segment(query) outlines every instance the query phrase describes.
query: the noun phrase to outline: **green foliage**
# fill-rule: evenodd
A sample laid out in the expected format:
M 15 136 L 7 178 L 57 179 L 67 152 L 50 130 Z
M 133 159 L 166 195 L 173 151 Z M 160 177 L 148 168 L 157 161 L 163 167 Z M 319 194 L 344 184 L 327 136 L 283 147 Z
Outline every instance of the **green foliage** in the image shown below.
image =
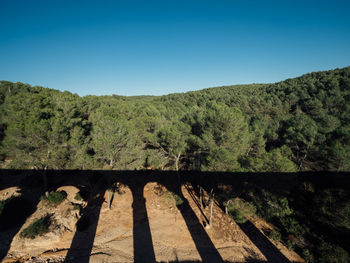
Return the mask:
M 310 251 L 309 249 L 303 249 L 302 252 L 302 258 L 306 260 L 306 262 L 310 263 L 315 262 L 315 259 L 313 255 Z
M 162 170 L 166 165 L 168 163 L 167 158 L 164 153 L 156 149 L 148 149 L 146 152 L 145 168 Z
M 311 148 L 315 142 L 317 137 L 317 126 L 314 120 L 304 113 L 300 113 L 292 117 L 286 124 L 286 130 L 284 136 L 286 144 L 292 149 L 293 149 L 296 163 L 298 164 L 300 169 L 302 168 L 304 163 L 310 152 Z
M 259 213 L 265 218 L 271 220 L 274 218 L 283 218 L 285 217 L 293 214 L 293 210 L 290 208 L 288 199 L 285 197 L 278 196 L 273 194 L 270 192 L 263 190 L 257 193 L 253 193 L 249 196 L 258 209 Z
M 82 207 L 80 204 L 71 204 L 73 205 L 73 209 L 76 210 L 77 210 L 81 211 Z
M 49 215 L 46 216 L 39 219 L 38 219 L 31 224 L 20 233 L 20 237 L 34 239 L 36 236 L 44 234 L 48 232 L 49 232 L 49 227 L 51 223 L 51 220 Z
M 350 81 L 350 67 L 330 71 L 310 73 L 300 77 L 273 84 L 227 86 L 180 94 L 173 94 L 159 97 L 153 96 L 126 97 L 118 96 L 87 96 L 82 98 L 74 94 L 38 87 L 32 87 L 26 84 L 0 81 L 0 154 L 2 159 L 7 158 L 12 161 L 3 164 L 8 168 L 61 169 L 87 169 L 100 168 L 124 170 L 129 169 L 189 169 L 215 171 L 288 172 L 314 170 L 349 171 L 350 155 L 350 92 L 348 88 Z
M 282 218 L 278 218 L 280 222 L 283 227 L 284 231 L 289 234 L 292 234 L 296 236 L 300 236 L 304 235 L 306 231 L 307 231 L 297 219 L 292 217 L 280 217 Z
M 239 161 L 242 167 L 249 171 L 258 172 L 297 172 L 297 167 L 292 161 L 282 154 L 281 149 L 274 149 L 269 152 L 265 152 L 259 157 L 243 156 Z
M 118 170 L 140 168 L 142 165 L 143 161 L 140 155 L 143 144 L 132 123 L 126 119 L 126 116 L 118 115 L 118 110 L 119 109 L 105 106 L 98 109 L 91 117 L 91 119 L 95 124 L 92 134 L 92 145 L 94 149 L 96 158 L 104 164 L 108 164 L 110 168 L 117 168 Z
M 248 219 L 248 218 L 256 213 L 256 207 L 252 204 L 239 198 L 235 198 L 227 201 L 225 205 L 230 216 L 238 223 L 245 223 Z
M 343 171 L 350 171 L 350 146 L 349 148 L 350 142 L 350 125 L 346 125 L 348 126 L 341 127 L 335 130 L 332 134 L 332 139 L 329 145 L 325 151 L 325 157 L 328 161 L 328 167 L 330 170 Z
M 295 250 L 295 245 L 296 245 L 293 241 L 289 240 L 287 240 L 286 245 L 289 250 Z
M 276 184 L 270 187 L 261 182 L 257 185 L 253 182 L 242 183 L 236 188 L 221 188 L 227 190 L 221 194 L 218 194 L 220 203 L 224 206 L 232 195 L 237 196 L 237 200 L 246 200 L 253 204 L 257 209 L 257 214 L 261 216 L 266 220 L 274 225 L 278 230 L 271 231 L 267 234 L 273 239 L 285 243 L 288 248 L 294 250 L 299 254 L 302 255 L 307 262 L 348 262 L 349 251 L 341 244 L 347 244 L 350 231 L 350 213 L 349 192 L 346 188 L 330 186 L 328 183 L 313 183 L 301 180 L 297 177 L 290 181 L 291 175 L 286 178 L 281 178 L 282 181 L 287 179 L 288 184 L 284 186 L 276 181 Z M 242 218 L 237 212 L 233 212 L 238 219 Z
M 311 201 L 314 206 L 318 208 L 314 213 L 315 218 L 316 218 L 321 222 L 328 224 L 332 226 L 341 228 L 350 229 L 350 204 L 349 200 L 350 196 L 349 192 L 343 189 L 324 189 L 317 192 L 314 196 Z
M 209 153 L 206 159 L 207 163 L 207 165 L 203 166 L 203 170 L 214 171 L 240 171 L 241 169 L 240 165 L 236 158 L 236 156 L 229 151 L 225 149 L 219 148 L 215 148 Z
M 183 200 L 179 195 L 173 192 L 168 190 L 166 193 L 166 197 L 171 199 L 174 200 L 176 205 L 179 206 L 177 205 L 182 205 L 184 201 Z
M 179 163 L 182 156 L 187 149 L 187 145 L 186 140 L 188 136 L 189 132 L 189 126 L 182 122 L 176 122 L 178 123 L 173 123 L 163 127 L 158 130 L 157 135 L 157 139 L 155 145 L 158 148 L 163 151 L 166 157 L 171 159 L 174 163 L 174 168 L 179 171 Z
M 282 236 L 281 233 L 276 230 L 272 230 L 269 234 L 269 237 L 274 240 L 277 241 L 281 241 Z
M 57 192 L 51 192 L 47 195 L 49 196 L 42 196 L 41 199 L 42 200 L 54 205 L 57 205 L 61 203 L 67 197 L 67 193 L 64 191 L 59 191 Z
M 320 263 L 346 263 L 350 261 L 350 258 L 349 253 L 339 246 L 326 242 L 322 242 L 322 243 L 319 250 L 320 251 L 319 260 Z
M 83 199 L 80 193 L 78 191 L 75 195 L 74 199 L 78 201 L 82 201 Z
M 241 111 L 236 108 L 214 102 L 210 102 L 205 105 L 204 109 L 197 109 L 187 114 L 183 119 L 191 126 L 192 136 L 190 139 L 192 148 L 196 149 L 197 158 L 202 162 L 200 167 L 202 170 L 217 171 L 240 171 L 241 169 L 239 162 L 237 161 L 240 156 L 246 153 L 249 147 L 249 143 L 250 137 L 248 125 L 244 116 Z

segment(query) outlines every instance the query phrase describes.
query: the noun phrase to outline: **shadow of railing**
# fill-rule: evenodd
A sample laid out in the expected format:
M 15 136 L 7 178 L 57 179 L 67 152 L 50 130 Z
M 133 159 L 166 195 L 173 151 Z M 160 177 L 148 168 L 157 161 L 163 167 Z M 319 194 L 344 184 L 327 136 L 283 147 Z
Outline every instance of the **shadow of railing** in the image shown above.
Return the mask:
M 272 192 L 281 192 L 291 189 L 301 181 L 312 181 L 317 188 L 323 185 L 345 188 L 350 186 L 350 173 L 230 173 L 187 171 L 179 173 L 171 171 L 79 171 L 61 170 L 63 171 L 47 171 L 49 189 L 56 189 L 62 186 L 75 186 L 79 188 L 94 188 L 93 192 L 95 196 L 82 211 L 82 216 L 77 223 L 77 229 L 66 258 L 66 262 L 76 261 L 83 262 L 89 262 L 98 223 L 100 211 L 104 200 L 104 193 L 116 182 L 120 182 L 130 188 L 133 196 L 133 216 L 134 258 L 135 262 L 150 262 L 155 261 L 155 256 L 143 191 L 146 184 L 150 182 L 155 182 L 161 184 L 181 197 L 186 202 L 176 207 L 180 211 L 202 260 L 206 262 L 222 262 L 222 258 L 204 229 L 194 212 L 181 192 L 181 185 L 190 182 L 194 185 L 200 185 L 206 189 L 217 189 L 219 185 L 230 185 L 238 189 L 243 188 L 248 184 L 253 184 Z M 22 188 L 23 193 L 39 186 L 38 195 L 31 201 L 33 209 L 23 214 L 23 218 L 8 236 L 9 242 L 15 236 L 25 221 L 25 218 L 32 214 L 40 200 L 40 195 L 44 193 L 44 189 L 40 188 L 42 184 L 42 177 L 37 175 L 34 170 L 0 170 L 1 181 L 0 190 L 15 186 Z M 250 239 L 270 262 L 289 262 L 285 256 L 250 222 L 239 225 Z M 0 251 L 0 261 L 5 257 L 10 246 L 9 244 Z M 252 259 L 246 262 L 257 262 Z

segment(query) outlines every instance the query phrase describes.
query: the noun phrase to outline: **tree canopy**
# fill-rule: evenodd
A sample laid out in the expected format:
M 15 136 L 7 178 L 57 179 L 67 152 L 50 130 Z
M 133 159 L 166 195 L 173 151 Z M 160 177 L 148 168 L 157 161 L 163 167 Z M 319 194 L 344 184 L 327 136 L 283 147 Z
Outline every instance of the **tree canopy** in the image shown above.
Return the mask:
M 78 95 L 21 83 L 0 81 L 0 153 L 3 167 L 62 169 L 68 168 L 81 169 L 95 168 L 118 169 L 187 169 L 217 171 L 304 171 L 312 170 L 350 171 L 350 67 L 340 69 L 312 73 L 273 84 L 258 84 L 229 86 L 206 89 L 199 91 L 161 96 L 140 96 L 136 97 L 112 96 L 91 96 L 79 97 Z

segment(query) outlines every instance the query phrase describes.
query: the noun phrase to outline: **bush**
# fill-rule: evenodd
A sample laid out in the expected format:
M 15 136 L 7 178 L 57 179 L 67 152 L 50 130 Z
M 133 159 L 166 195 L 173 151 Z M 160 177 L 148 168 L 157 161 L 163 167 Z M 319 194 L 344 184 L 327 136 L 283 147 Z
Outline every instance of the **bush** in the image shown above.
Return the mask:
M 306 262 L 310 263 L 315 262 L 314 256 L 312 254 L 309 250 L 310 249 L 303 249 L 302 252 L 302 258 L 306 260 Z
M 74 198 L 74 199 L 78 201 L 82 201 L 83 199 L 80 193 L 78 192 L 77 192 Z
M 279 220 L 282 226 L 284 231 L 288 234 L 292 234 L 298 237 L 300 237 L 304 235 L 307 231 L 306 227 L 296 219 L 292 217 L 286 217 L 282 218 L 279 218 Z
M 272 230 L 269 234 L 269 237 L 274 240 L 277 241 L 281 241 L 282 235 L 281 237 L 281 233 L 276 230 Z
M 80 204 L 76 204 L 75 203 L 71 204 L 73 205 L 73 210 L 77 210 L 81 211 L 82 207 Z
M 286 197 L 280 198 L 276 196 L 272 196 L 271 194 L 270 198 L 265 199 L 268 206 L 267 205 L 266 213 L 269 218 L 276 217 L 280 218 L 283 217 L 290 215 L 294 212 L 293 211 L 289 206 L 288 200 Z
M 322 243 L 319 250 L 321 253 L 319 262 L 330 263 L 346 263 L 350 262 L 350 258 L 349 253 L 342 248 L 336 245 L 326 242 L 322 242 Z
M 183 204 L 183 199 L 178 195 L 174 193 L 173 192 L 173 196 L 175 200 L 176 205 L 180 205 Z
M 173 192 L 172 191 L 168 191 L 167 193 L 167 197 L 168 197 L 175 200 L 175 203 L 177 206 L 183 204 L 184 201 L 183 200 L 180 196 Z
M 46 201 L 49 203 L 56 205 L 60 204 L 67 196 L 67 193 L 64 191 L 60 191 L 58 192 L 50 192 L 48 196 L 43 196 L 42 195 L 41 200 Z
M 49 227 L 51 223 L 50 217 L 52 216 L 48 215 L 35 221 L 30 225 L 26 228 L 20 233 L 20 237 L 25 238 L 29 238 L 34 239 L 36 236 L 41 235 L 48 232 L 49 231 Z
M 295 242 L 291 241 L 292 240 L 287 240 L 286 245 L 289 250 L 294 250 L 295 248 L 295 244 L 296 246 Z
M 227 210 L 230 216 L 238 223 L 244 223 L 248 220 L 247 217 L 251 216 L 256 213 L 256 208 L 254 205 L 239 198 L 233 198 L 235 199 L 231 199 L 225 203 Z

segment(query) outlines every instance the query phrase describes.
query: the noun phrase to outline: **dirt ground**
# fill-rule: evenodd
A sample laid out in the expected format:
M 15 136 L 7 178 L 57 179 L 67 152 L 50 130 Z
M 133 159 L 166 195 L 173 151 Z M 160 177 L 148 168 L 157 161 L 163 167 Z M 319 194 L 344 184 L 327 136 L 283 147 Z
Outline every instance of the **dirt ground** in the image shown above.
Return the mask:
M 71 254 L 68 252 L 71 247 L 76 231 L 76 223 L 80 217 L 80 213 L 73 204 L 78 204 L 85 208 L 87 203 L 75 200 L 74 196 L 78 192 L 78 188 L 66 186 L 59 189 L 67 192 L 67 199 L 56 207 L 50 205 L 41 200 L 35 212 L 28 218 L 11 242 L 9 251 L 2 262 L 61 262 L 65 260 L 71 262 L 81 262 L 79 252 L 82 255 L 90 250 L 85 242 L 93 232 L 93 244 L 90 255 L 90 262 L 134 262 L 135 256 L 143 256 L 134 254 L 134 221 L 140 224 L 139 228 L 141 232 L 149 225 L 155 261 L 160 262 L 200 261 L 255 262 L 305 262 L 294 252 L 289 250 L 282 244 L 270 239 L 263 233 L 272 226 L 257 217 L 251 218 L 248 223 L 238 225 L 225 214 L 218 206 L 214 205 L 213 210 L 213 217 L 211 227 L 206 223 L 209 216 L 209 207 L 203 208 L 203 214 L 197 204 L 198 199 L 190 185 L 182 187 L 182 193 L 192 210 L 179 211 L 171 194 L 165 189 L 155 183 L 148 183 L 144 190 L 148 220 L 133 220 L 133 195 L 128 187 L 120 188 L 120 193 L 114 194 L 110 210 L 106 201 L 103 201 L 102 208 L 90 214 L 98 219 L 96 230 L 91 232 L 93 225 L 81 231 L 79 245 L 73 248 L 79 253 Z M 20 237 L 19 233 L 36 219 L 48 214 L 52 215 L 55 226 L 50 232 L 34 239 L 25 239 Z M 6 189 L 0 192 L 0 196 L 16 194 L 16 189 Z M 6 230 L 1 236 L 1 242 L 6 240 Z M 108 200 L 106 192 L 103 200 Z M 149 262 L 149 258 L 144 258 L 144 262 Z

